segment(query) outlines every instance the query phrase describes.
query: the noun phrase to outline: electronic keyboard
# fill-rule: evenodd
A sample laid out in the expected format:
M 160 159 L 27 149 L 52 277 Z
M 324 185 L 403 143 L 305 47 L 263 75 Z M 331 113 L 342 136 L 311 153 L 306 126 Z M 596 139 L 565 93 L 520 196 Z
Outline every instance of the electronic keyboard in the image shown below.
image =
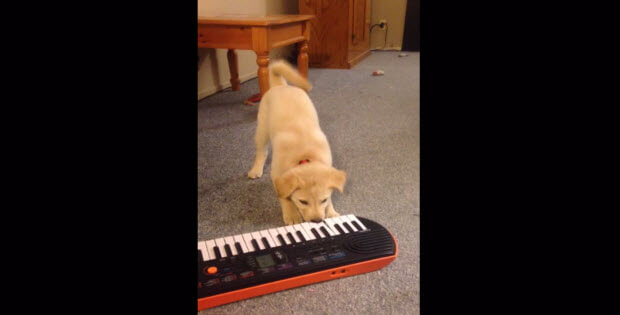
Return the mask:
M 376 222 L 352 215 L 344 215 L 337 217 L 329 218 L 319 223 L 308 222 L 198 242 L 198 310 L 305 285 L 378 270 L 390 264 L 397 256 L 397 242 L 390 232 Z

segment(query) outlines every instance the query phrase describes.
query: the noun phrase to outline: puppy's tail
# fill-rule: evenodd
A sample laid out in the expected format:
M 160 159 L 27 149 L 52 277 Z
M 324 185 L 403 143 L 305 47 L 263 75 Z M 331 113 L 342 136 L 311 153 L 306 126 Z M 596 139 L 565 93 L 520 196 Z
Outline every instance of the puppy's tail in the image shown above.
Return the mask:
M 312 85 L 294 68 L 290 64 L 283 60 L 277 60 L 270 63 L 269 68 L 269 79 L 270 87 L 285 85 L 287 85 L 287 81 L 305 90 L 305 91 L 309 91 L 312 89 Z

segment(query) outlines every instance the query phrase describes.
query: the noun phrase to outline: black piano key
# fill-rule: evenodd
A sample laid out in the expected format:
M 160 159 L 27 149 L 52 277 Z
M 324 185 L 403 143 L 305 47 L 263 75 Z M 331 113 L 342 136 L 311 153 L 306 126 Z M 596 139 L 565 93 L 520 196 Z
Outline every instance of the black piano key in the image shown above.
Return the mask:
M 204 260 L 203 261 L 202 251 L 200 250 L 198 250 L 198 262 L 203 262 Z
M 281 236 L 283 235 L 278 234 L 277 237 L 280 242 L 282 245 L 282 246 L 286 245 L 285 239 Z
M 266 249 L 270 249 L 271 248 L 267 239 L 265 238 L 267 237 L 262 237 L 262 241 Z
M 352 222 L 353 226 L 359 230 L 357 231 L 362 231 L 363 229 L 357 222 L 353 221 Z
M 222 255 L 221 254 L 218 246 L 214 246 L 214 248 L 213 249 L 216 256 L 216 259 L 218 259 L 222 258 Z
M 297 243 L 293 235 L 289 232 L 287 232 L 287 236 L 292 243 L 292 244 L 296 244 Z
M 251 242 L 252 246 L 253 246 L 255 251 L 259 251 L 260 249 L 260 248 L 257 241 L 254 239 L 252 239 Z
M 347 231 L 354 232 L 353 228 L 346 222 L 343 222 L 343 225 L 349 230 Z
M 318 232 L 315 228 L 312 228 L 310 229 L 311 231 L 317 239 L 321 239 L 322 238 Z
M 345 234 L 345 232 L 341 226 L 337 223 L 334 224 L 334 225 L 336 229 L 337 229 L 339 233 L 344 234 Z
M 296 231 L 298 237 L 302 242 L 306 242 L 306 240 L 303 235 L 300 231 Z
M 239 242 L 235 242 L 235 247 L 238 253 L 238 254 L 242 254 L 243 252 L 241 244 Z
M 233 255 L 229 244 L 225 244 L 224 249 L 227 255 L 227 257 L 232 257 Z
M 321 226 L 320 229 L 323 234 L 327 237 L 331 236 L 330 235 L 327 229 L 323 226 Z

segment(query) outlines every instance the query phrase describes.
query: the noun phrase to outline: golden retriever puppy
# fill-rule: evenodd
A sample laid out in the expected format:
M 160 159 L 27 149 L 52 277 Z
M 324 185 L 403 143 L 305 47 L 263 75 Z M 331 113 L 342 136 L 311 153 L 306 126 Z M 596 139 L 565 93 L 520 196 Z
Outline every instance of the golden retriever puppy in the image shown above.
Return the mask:
M 270 89 L 263 96 L 259 106 L 255 138 L 256 154 L 253 166 L 248 173 L 248 178 L 257 178 L 262 176 L 265 161 L 268 153 L 267 146 L 271 142 L 272 151 L 271 178 L 279 199 L 285 224 L 290 225 L 308 221 L 319 222 L 329 217 L 334 217 L 339 215 L 334 209 L 331 199 L 332 190 L 336 189 L 342 193 L 346 178 L 346 172 L 332 168 L 332 157 L 327 138 L 320 128 L 316 110 L 307 93 L 312 86 L 289 64 L 281 60 L 271 63 L 269 70 Z M 288 86 L 287 81 L 297 86 Z

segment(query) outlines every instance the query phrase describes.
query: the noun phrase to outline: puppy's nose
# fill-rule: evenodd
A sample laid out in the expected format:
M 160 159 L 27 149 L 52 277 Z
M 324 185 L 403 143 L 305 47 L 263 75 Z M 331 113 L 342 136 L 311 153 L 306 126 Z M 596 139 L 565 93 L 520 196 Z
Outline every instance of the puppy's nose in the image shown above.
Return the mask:
M 315 223 L 319 223 L 322 222 L 322 219 L 312 219 L 311 221 Z

